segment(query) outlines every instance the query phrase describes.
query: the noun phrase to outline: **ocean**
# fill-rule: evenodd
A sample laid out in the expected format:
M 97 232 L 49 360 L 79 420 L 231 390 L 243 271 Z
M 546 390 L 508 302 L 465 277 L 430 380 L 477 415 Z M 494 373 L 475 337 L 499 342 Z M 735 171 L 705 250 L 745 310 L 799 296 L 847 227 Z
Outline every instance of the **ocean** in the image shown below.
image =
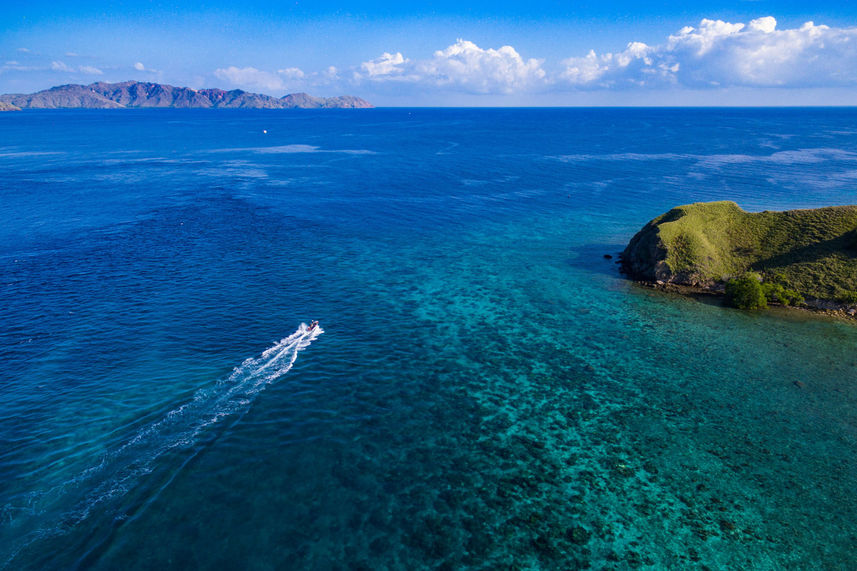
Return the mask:
M 17 569 L 739 569 L 851 569 L 857 567 L 857 324 L 794 311 L 745 312 L 640 287 L 620 276 L 616 255 L 646 222 L 677 204 L 730 199 L 752 212 L 857 203 L 857 109 L 485 109 L 24 111 L 0 116 L 0 568 Z M 300 324 L 321 321 L 311 333 Z

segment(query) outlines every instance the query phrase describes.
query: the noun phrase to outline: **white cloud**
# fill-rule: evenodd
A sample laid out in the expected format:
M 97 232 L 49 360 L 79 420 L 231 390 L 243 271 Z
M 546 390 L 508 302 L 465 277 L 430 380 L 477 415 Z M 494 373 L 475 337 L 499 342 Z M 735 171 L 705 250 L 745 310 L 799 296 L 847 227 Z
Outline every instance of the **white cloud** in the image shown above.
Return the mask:
M 403 78 L 406 70 L 404 66 L 411 61 L 407 59 L 399 52 L 392 54 L 384 52 L 381 57 L 375 59 L 361 64 L 361 68 L 369 78 L 380 78 L 391 79 L 395 77 Z
M 62 61 L 53 61 L 51 64 L 51 68 L 53 71 L 70 72 L 76 71 Z
M 79 54 L 78 54 L 74 52 L 67 52 L 66 51 L 65 56 L 70 57 L 79 57 Z
M 771 33 L 775 31 L 777 24 L 776 18 L 769 16 L 752 20 L 749 25 L 752 30 L 756 30 L 765 33 Z
M 7 71 L 17 71 L 21 72 L 38 71 L 42 71 L 45 69 L 40 67 L 23 65 L 19 61 L 15 60 L 6 61 L 2 67 L 0 67 L 0 72 Z
M 250 67 L 239 68 L 234 66 L 226 68 L 220 68 L 214 71 L 215 76 L 238 86 L 253 89 L 281 90 L 284 86 L 282 79 L 275 74 Z
M 22 53 L 31 53 L 31 50 L 25 47 L 20 47 L 15 51 Z
M 519 88 L 525 88 L 545 78 L 545 73 L 541 68 L 541 61 L 536 59 L 523 60 L 513 47 L 506 45 L 497 50 L 491 49 L 484 50 L 471 42 L 459 39 L 456 43 L 443 50 L 435 52 L 433 59 L 425 63 L 421 68 L 432 74 L 440 84 L 451 83 L 473 88 L 479 92 L 489 92 L 496 91 L 507 92 Z
M 297 89 L 306 89 L 314 87 L 336 85 L 340 79 L 339 70 L 334 66 L 330 66 L 320 71 L 306 72 L 297 67 L 291 67 L 279 69 L 275 72 L 266 71 L 251 67 L 238 68 L 234 66 L 215 70 L 214 75 L 235 85 L 246 89 L 273 92 L 284 92 Z
M 296 67 L 288 67 L 290 68 L 281 69 L 276 72 L 287 79 L 294 80 L 299 80 L 304 78 L 306 74 L 300 69 Z
M 148 67 L 141 62 L 137 62 L 132 65 L 134 70 L 141 72 L 146 72 L 144 73 L 151 74 L 160 75 L 162 71 Z
M 67 73 L 81 73 L 89 75 L 103 75 L 103 71 L 93 66 L 83 65 L 76 67 L 70 66 L 61 61 L 56 60 L 51 63 L 50 70 Z
M 857 28 L 833 28 L 808 22 L 799 28 L 778 30 L 776 20 L 770 16 L 752 20 L 748 25 L 705 19 L 696 27 L 685 27 L 657 47 L 635 42 L 630 42 L 624 51 L 599 55 L 592 51 L 584 57 L 575 57 L 565 60 L 561 79 L 573 86 L 588 88 L 679 85 L 692 88 L 730 86 L 761 87 L 829 87 L 857 85 Z
M 512 46 L 504 46 L 498 49 L 484 49 L 469 41 L 460 39 L 445 49 L 436 51 L 430 59 L 411 61 L 398 52 L 394 54 L 384 52 L 379 58 L 360 64 L 361 71 L 354 74 L 355 80 L 408 82 L 439 87 L 452 87 L 474 93 L 510 93 L 544 85 L 546 72 L 541 68 L 542 60 L 534 59 L 524 60 Z
M 327 69 L 319 74 L 322 78 L 329 81 L 333 81 L 339 79 L 338 70 L 335 66 L 329 66 Z
M 566 68 L 560 77 L 573 85 L 584 86 L 595 85 L 599 87 L 611 87 L 620 81 L 632 85 L 644 85 L 657 79 L 671 83 L 675 83 L 674 74 L 680 70 L 680 63 L 660 61 L 655 65 L 656 49 L 640 42 L 630 42 L 624 51 L 615 54 L 609 53 L 600 56 L 591 50 L 585 57 L 568 59 L 563 62 Z

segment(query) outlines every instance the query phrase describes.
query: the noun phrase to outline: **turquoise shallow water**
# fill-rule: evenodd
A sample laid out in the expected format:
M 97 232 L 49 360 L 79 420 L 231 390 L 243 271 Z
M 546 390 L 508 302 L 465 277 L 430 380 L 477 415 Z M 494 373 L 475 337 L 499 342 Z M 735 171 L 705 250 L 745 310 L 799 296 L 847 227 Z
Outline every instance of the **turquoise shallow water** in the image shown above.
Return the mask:
M 11 568 L 277 568 L 314 569 L 513 568 L 854 568 L 857 326 L 789 312 L 750 314 L 639 288 L 621 278 L 610 259 L 643 223 L 675 204 L 729 198 L 752 210 L 853 203 L 857 153 L 857 112 L 849 110 L 407 110 L 287 113 L 152 110 L 129 113 L 30 112 L 0 117 L 0 213 L 7 222 L 0 230 L 0 354 L 0 437 L 0 562 Z M 297 326 L 317 318 L 325 331 L 307 337 Z

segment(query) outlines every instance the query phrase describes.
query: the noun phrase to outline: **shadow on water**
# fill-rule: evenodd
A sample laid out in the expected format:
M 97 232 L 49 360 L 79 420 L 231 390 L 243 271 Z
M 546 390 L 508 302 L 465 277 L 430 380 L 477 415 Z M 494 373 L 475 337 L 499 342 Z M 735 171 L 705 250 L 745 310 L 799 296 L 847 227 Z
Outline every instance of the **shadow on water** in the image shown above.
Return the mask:
M 625 246 L 617 243 L 593 243 L 570 248 L 572 256 L 566 261 L 570 266 L 593 273 L 618 278 L 624 278 L 634 285 L 630 291 L 670 299 L 684 298 L 693 300 L 706 305 L 717 307 L 726 307 L 722 295 L 700 291 L 695 291 L 689 288 L 685 290 L 665 290 L 648 286 L 634 281 L 621 272 L 620 256 Z
M 705 305 L 738 311 L 730 307 L 726 304 L 722 295 L 714 293 L 709 293 L 700 291 L 686 290 L 668 290 L 657 288 L 640 283 L 634 282 L 631 291 L 640 294 L 666 299 L 683 299 L 692 300 Z
M 625 245 L 614 243 L 597 243 L 593 244 L 586 244 L 570 248 L 571 257 L 566 262 L 572 267 L 596 273 L 616 277 L 620 276 L 619 254 L 624 250 Z M 611 256 L 607 259 L 605 256 Z

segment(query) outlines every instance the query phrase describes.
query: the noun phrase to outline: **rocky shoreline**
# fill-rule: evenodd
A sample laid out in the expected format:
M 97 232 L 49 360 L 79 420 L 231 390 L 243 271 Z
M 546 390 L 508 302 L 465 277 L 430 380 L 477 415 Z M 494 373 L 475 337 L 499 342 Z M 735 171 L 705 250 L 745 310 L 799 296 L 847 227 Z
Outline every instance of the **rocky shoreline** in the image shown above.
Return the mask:
M 620 258 L 620 268 L 622 274 L 639 286 L 646 288 L 695 298 L 700 297 L 716 298 L 722 301 L 725 297 L 725 284 L 719 283 L 708 286 L 692 285 L 674 282 L 656 281 L 650 281 L 637 278 L 627 272 L 624 261 Z M 851 320 L 857 320 L 857 306 L 845 304 L 830 300 L 811 299 L 806 301 L 804 305 L 790 306 L 769 302 L 770 306 Z

